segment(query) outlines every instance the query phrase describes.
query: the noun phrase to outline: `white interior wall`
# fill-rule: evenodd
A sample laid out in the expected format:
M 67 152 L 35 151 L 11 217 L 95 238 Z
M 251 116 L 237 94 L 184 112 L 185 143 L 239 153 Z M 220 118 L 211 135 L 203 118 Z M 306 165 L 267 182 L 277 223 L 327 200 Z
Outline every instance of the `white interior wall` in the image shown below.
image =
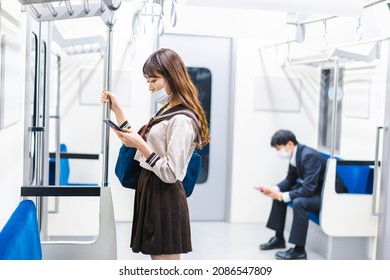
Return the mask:
M 344 105 L 342 113 L 342 125 L 343 129 L 341 137 L 340 150 L 341 157 L 346 159 L 363 160 L 375 160 L 375 148 L 377 128 L 383 126 L 384 122 L 385 102 L 384 103 L 386 94 L 384 84 L 385 86 L 387 72 L 385 63 L 387 55 L 388 49 L 387 43 L 382 43 L 381 60 L 372 62 L 372 67 L 359 69 L 347 69 L 345 72 L 345 79 L 349 79 L 362 82 L 363 94 L 365 91 L 369 100 L 364 104 L 355 104 L 361 109 L 362 114 L 350 115 Z
M 18 122 L 0 130 L 0 229 L 3 227 L 20 201 L 20 188 L 23 183 L 23 162 L 24 116 L 21 112 L 20 120 Z M 25 46 L 25 16 L 20 11 L 20 6 L 12 1 L 3 1 L 1 4 L 1 34 L 5 34 L 21 42 L 22 46 Z M 20 94 L 20 112 L 24 111 L 24 78 L 21 79 L 22 84 L 14 86 L 15 94 Z M 22 60 L 23 64 L 14 67 L 19 67 L 20 76 L 24 77 L 24 66 L 25 61 Z M 21 47 L 21 51 L 20 56 L 25 57 L 25 48 Z

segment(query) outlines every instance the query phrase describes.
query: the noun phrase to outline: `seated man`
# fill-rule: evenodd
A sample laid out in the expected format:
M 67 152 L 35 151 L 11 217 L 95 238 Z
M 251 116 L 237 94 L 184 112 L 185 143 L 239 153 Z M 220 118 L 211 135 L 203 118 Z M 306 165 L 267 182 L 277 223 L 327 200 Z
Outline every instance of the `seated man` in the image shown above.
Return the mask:
M 294 134 L 287 130 L 279 130 L 273 136 L 271 140 L 271 146 L 275 148 L 278 155 L 282 158 L 289 159 L 290 162 L 286 179 L 274 186 L 260 186 L 258 189 L 265 195 L 274 199 L 268 221 L 266 226 L 275 231 L 275 236 L 271 238 L 268 242 L 260 245 L 260 250 L 267 250 L 281 248 L 285 248 L 284 231 L 287 207 L 287 203 L 292 202 L 293 206 L 293 215 L 292 226 L 289 239 L 289 242 L 296 246 L 285 251 L 278 251 L 275 255 L 277 259 L 291 260 L 302 259 L 307 259 L 305 248 L 309 219 L 309 212 L 314 212 L 319 213 L 321 202 L 321 194 L 326 165 L 326 161 L 324 157 L 314 149 L 298 143 Z

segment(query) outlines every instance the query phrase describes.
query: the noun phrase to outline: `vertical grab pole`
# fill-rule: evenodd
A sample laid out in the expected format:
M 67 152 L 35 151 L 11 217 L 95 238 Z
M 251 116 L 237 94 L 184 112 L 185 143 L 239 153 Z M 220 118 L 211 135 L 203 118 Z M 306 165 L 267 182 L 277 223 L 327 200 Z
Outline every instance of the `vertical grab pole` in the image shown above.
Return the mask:
M 112 48 L 113 30 L 113 26 L 109 25 L 108 27 L 106 48 L 105 59 L 104 84 L 104 88 L 107 90 L 111 90 L 112 62 Z M 108 186 L 108 170 L 109 148 L 109 138 L 110 132 L 108 126 L 103 125 L 102 134 L 102 182 L 101 186 L 104 187 Z M 107 119 L 110 118 L 110 107 L 109 109 L 110 103 L 105 103 L 107 104 L 103 104 L 103 119 Z
M 379 156 L 380 136 L 380 131 L 384 128 L 382 127 L 377 127 L 376 139 L 375 154 L 374 174 L 373 183 L 373 195 L 372 214 L 379 217 L 379 213 L 380 214 L 377 206 L 378 202 L 377 200 L 378 198 L 378 186 L 379 168 L 379 164 L 380 166 L 379 160 Z
M 60 85 L 61 71 L 61 59 L 60 55 L 57 54 L 57 79 L 56 98 L 56 102 L 55 117 L 54 115 L 56 125 L 55 128 L 55 144 L 56 148 L 55 155 L 55 186 L 58 187 L 60 186 L 60 169 L 61 165 L 60 154 L 61 153 L 60 148 L 60 131 L 61 131 L 60 127 L 61 123 L 60 112 L 60 89 L 61 83 Z M 57 195 L 54 199 L 54 210 L 48 210 L 48 213 L 55 213 L 55 214 L 59 213 L 59 198 Z
M 335 63 L 334 70 L 333 93 L 332 120 L 332 134 L 330 156 L 332 158 L 334 158 L 335 152 L 336 143 L 337 117 L 337 101 L 338 89 L 339 69 L 339 57 L 335 57 L 334 60 Z
M 34 99 L 34 109 L 32 123 L 33 136 L 34 146 L 34 156 L 33 160 L 34 162 L 35 168 L 33 176 L 35 177 L 35 183 L 33 180 L 32 184 L 37 186 L 41 185 L 41 179 L 40 172 L 41 168 L 39 165 L 41 164 L 40 157 L 43 151 L 39 150 L 40 146 L 40 136 L 37 135 L 42 133 L 37 131 L 44 128 L 39 128 L 40 102 L 41 86 L 41 57 L 42 35 L 42 26 L 39 21 L 38 28 L 37 44 L 36 55 L 36 62 L 35 69 L 36 73 L 35 78 Z M 43 214 L 42 209 L 43 205 L 43 201 L 42 197 L 37 198 L 36 204 L 38 225 L 41 237 L 42 238 L 44 237 L 42 232 Z

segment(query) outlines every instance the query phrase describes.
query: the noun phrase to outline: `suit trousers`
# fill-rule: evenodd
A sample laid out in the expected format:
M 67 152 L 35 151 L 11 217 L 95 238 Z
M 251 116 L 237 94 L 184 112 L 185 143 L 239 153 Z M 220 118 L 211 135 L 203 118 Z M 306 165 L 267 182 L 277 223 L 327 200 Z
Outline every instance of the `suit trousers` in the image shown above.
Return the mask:
M 305 246 L 308 228 L 309 220 L 309 212 L 319 213 L 321 205 L 321 195 L 317 195 L 312 197 L 299 197 L 295 198 L 292 202 L 293 213 L 293 217 L 289 240 L 289 244 L 290 243 L 301 246 Z M 271 229 L 277 232 L 284 232 L 287 209 L 288 204 L 284 202 L 273 200 L 273 202 L 269 218 L 266 226 Z

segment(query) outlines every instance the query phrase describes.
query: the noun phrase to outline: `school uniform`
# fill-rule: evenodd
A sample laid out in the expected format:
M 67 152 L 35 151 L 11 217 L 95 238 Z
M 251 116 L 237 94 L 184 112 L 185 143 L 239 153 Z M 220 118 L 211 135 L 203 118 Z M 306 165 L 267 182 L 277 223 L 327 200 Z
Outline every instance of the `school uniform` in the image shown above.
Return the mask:
M 153 126 L 145 136 L 149 145 L 154 152 L 149 158 L 145 158 L 141 153 L 137 151 L 135 158 L 143 169 L 139 178 L 135 194 L 134 210 L 130 248 L 135 252 L 140 252 L 151 255 L 172 254 L 186 253 L 192 251 L 190 223 L 189 213 L 186 195 L 181 182 L 185 177 L 188 164 L 196 145 L 198 125 L 192 118 L 182 114 L 178 114 L 168 120 L 164 120 Z

